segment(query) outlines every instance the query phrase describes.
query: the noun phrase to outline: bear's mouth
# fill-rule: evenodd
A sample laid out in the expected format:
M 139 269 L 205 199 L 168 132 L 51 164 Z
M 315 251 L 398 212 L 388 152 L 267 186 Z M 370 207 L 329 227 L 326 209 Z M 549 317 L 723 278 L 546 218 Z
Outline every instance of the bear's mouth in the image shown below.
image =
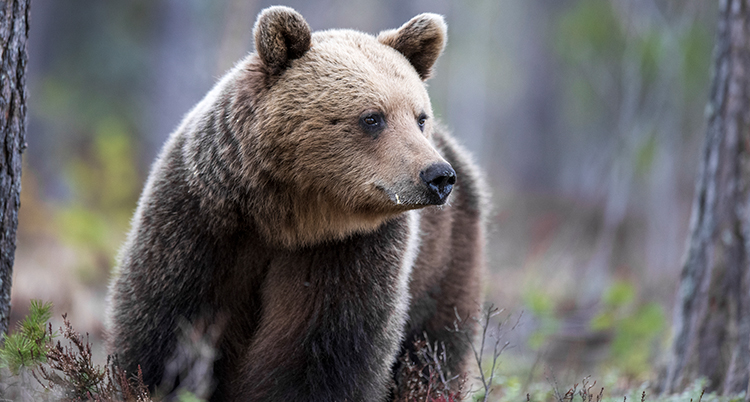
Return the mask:
M 442 205 L 446 203 L 447 199 L 447 195 L 444 197 L 437 197 L 425 186 L 408 185 L 396 186 L 388 186 L 381 184 L 376 184 L 375 188 L 387 196 L 392 206 L 405 210 L 421 208 L 433 205 Z
M 397 205 L 407 205 L 408 199 L 405 199 L 401 196 L 399 196 L 398 192 L 392 190 L 382 185 L 376 185 L 377 189 L 385 193 L 392 202 Z

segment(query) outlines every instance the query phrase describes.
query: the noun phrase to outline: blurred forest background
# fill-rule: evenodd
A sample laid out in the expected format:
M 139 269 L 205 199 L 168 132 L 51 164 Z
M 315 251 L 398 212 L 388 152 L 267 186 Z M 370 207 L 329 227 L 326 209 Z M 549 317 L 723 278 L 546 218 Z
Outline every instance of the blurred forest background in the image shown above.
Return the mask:
M 449 25 L 449 44 L 428 84 L 436 114 L 475 155 L 493 191 L 486 298 L 515 319 L 524 311 L 518 327 L 504 335 L 512 345 L 501 357 L 505 393 L 526 387 L 532 378 L 611 374 L 612 382 L 635 384 L 654 378 L 668 346 L 672 311 L 685 245 L 700 149 L 705 131 L 704 115 L 716 16 L 716 2 L 696 0 L 473 0 L 469 1 L 423 0 L 406 2 L 397 0 L 289 0 L 284 3 L 300 11 L 313 29 L 351 28 L 373 33 L 399 26 L 419 12 L 443 13 Z M 33 0 L 28 48 L 29 121 L 13 291 L 13 320 L 26 315 L 30 298 L 53 301 L 56 315 L 66 312 L 77 331 L 90 333 L 92 341 L 101 348 L 107 282 L 150 165 L 169 133 L 227 69 L 252 49 L 251 29 L 258 11 L 274 3 L 264 1 L 136 0 L 126 2 Z

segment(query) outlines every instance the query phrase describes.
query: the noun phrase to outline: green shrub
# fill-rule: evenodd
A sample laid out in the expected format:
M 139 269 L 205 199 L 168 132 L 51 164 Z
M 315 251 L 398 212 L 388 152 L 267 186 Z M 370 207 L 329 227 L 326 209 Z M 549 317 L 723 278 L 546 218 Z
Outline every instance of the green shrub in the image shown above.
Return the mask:
M 0 350 L 0 367 L 6 368 L 14 375 L 18 375 L 22 368 L 34 369 L 40 364 L 46 362 L 46 356 L 53 338 L 57 335 L 45 327 L 52 314 L 52 303 L 44 303 L 39 300 L 31 300 L 30 312 L 18 326 L 15 332 L 9 335 L 2 335 L 3 344 Z

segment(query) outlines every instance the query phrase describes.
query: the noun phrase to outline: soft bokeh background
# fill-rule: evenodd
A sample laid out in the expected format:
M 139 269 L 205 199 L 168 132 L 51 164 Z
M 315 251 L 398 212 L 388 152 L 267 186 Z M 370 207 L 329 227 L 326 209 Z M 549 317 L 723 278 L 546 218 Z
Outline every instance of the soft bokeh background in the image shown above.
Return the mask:
M 626 385 L 654 378 L 668 343 L 673 301 L 685 245 L 698 158 L 702 141 L 716 10 L 715 2 L 696 0 L 477 0 L 467 1 L 423 0 L 407 2 L 396 0 L 291 0 L 284 3 L 302 12 L 313 29 L 351 28 L 373 33 L 397 27 L 419 12 L 443 13 L 449 25 L 449 43 L 428 86 L 437 116 L 448 125 L 484 169 L 493 194 L 486 299 L 516 318 L 524 311 L 518 327 L 503 336 L 512 343 L 501 358 L 503 393 L 528 388 L 530 381 L 548 376 L 564 378 L 595 374 Z M 29 44 L 29 118 L 18 245 L 13 286 L 13 319 L 26 315 L 30 298 L 53 301 L 56 315 L 66 312 L 75 327 L 101 346 L 107 281 L 151 162 L 178 121 L 236 61 L 252 49 L 251 29 L 258 11 L 272 3 L 261 1 L 138 0 L 125 2 L 33 0 Z

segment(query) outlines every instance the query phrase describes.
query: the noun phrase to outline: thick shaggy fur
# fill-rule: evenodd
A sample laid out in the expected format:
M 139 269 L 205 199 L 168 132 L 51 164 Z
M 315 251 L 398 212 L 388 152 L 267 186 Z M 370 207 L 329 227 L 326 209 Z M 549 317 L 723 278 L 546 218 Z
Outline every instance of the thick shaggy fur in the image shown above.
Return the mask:
M 255 26 L 256 52 L 237 64 L 187 116 L 170 138 L 154 164 L 137 209 L 110 288 L 109 348 L 131 374 L 140 366 L 145 379 L 153 388 L 161 384 L 166 362 L 175 354 L 179 323 L 221 322 L 223 330 L 217 344 L 219 356 L 214 366 L 217 387 L 213 400 L 296 401 L 379 401 L 387 398 L 397 356 L 409 349 L 414 337 L 426 333 L 431 340 L 446 342 L 451 372 L 462 372 L 468 348 L 451 332 L 456 312 L 466 318 L 478 305 L 483 257 L 483 185 L 467 155 L 435 124 L 424 83 L 444 46 L 446 28 L 441 16 L 426 13 L 416 17 L 399 29 L 382 33 L 378 38 L 358 32 L 342 30 L 312 33 L 301 15 L 283 6 L 262 11 Z M 423 176 L 430 166 L 445 166 L 448 161 L 458 177 L 448 202 L 433 194 Z M 374 113 L 383 120 L 373 129 L 363 126 Z

